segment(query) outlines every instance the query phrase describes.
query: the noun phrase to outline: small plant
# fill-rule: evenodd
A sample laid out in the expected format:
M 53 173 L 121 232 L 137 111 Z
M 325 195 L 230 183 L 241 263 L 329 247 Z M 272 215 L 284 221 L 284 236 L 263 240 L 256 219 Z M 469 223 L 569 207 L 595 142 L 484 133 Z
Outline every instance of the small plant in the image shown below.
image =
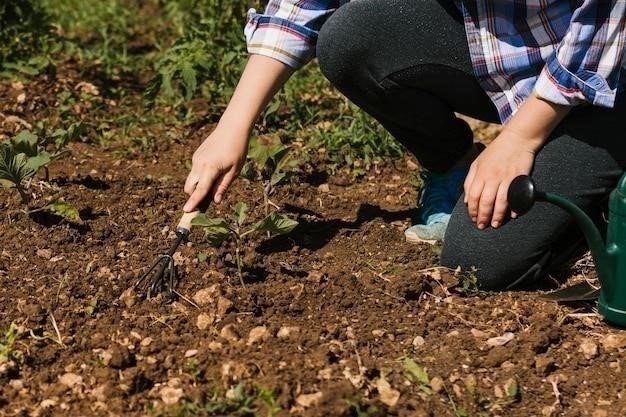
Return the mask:
M 290 147 L 282 144 L 276 135 L 265 135 L 265 136 L 253 138 L 250 143 L 248 155 L 249 160 L 244 166 L 241 172 L 241 177 L 253 181 L 257 180 L 261 182 L 263 186 L 264 208 L 265 215 L 269 214 L 270 206 L 279 209 L 269 198 L 274 192 L 277 185 L 287 180 L 291 170 L 298 162 L 293 158 Z
M 430 379 L 428 374 L 426 370 L 415 362 L 414 360 L 408 357 L 404 357 L 400 359 L 401 363 L 405 370 L 405 375 L 408 380 L 416 384 L 418 388 L 426 394 L 430 395 L 433 391 L 430 385 Z
M 245 229 L 244 228 L 248 215 L 248 205 L 242 202 L 238 202 L 234 207 L 232 217 L 229 221 L 223 218 L 208 218 L 204 215 L 197 216 L 191 224 L 204 228 L 207 240 L 212 246 L 219 247 L 224 241 L 232 240 L 235 246 L 235 257 L 238 275 L 242 286 L 244 285 L 243 274 L 243 263 L 241 253 L 243 240 L 246 236 L 256 233 L 284 234 L 289 232 L 294 229 L 298 222 L 293 220 L 286 216 L 275 212 L 268 215 L 261 220 Z
M 277 415 L 281 410 L 277 403 L 274 391 L 268 389 L 256 387 L 247 389 L 244 384 L 239 384 L 224 395 L 215 393 L 209 398 L 200 403 L 187 401 L 165 412 L 154 412 L 153 414 L 160 417 L 171 416 L 181 417 L 202 416 L 219 416 L 250 417 L 263 416 L 272 417 Z
M 5 372 L 14 369 L 17 365 L 23 361 L 23 353 L 15 348 L 16 341 L 20 335 L 20 332 L 15 323 L 11 323 L 8 329 L 0 337 L 0 376 Z

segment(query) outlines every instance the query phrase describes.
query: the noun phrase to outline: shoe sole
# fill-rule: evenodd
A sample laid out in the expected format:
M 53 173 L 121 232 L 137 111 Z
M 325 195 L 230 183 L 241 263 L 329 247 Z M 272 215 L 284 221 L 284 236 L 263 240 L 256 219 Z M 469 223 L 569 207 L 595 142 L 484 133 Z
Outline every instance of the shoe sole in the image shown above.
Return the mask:
M 438 240 L 432 240 L 422 239 L 418 237 L 414 237 L 405 235 L 405 239 L 407 243 L 415 244 L 426 243 L 430 245 L 434 245 L 438 243 L 440 241 Z

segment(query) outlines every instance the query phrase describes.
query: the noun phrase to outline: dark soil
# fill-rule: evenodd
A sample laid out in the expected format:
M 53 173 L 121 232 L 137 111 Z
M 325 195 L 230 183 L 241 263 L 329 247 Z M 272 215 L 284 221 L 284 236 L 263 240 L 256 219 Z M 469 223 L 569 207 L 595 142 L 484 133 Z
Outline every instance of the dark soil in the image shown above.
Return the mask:
M 300 224 L 287 236 L 248 239 L 245 243 L 245 288 L 239 282 L 230 245 L 215 250 L 204 241 L 201 230 L 193 230 L 190 240 L 175 256 L 180 279 L 178 301 L 169 304 L 163 296 L 143 301 L 126 292 L 159 253 L 168 247 L 185 198 L 181 188 L 188 170 L 185 162 L 212 127 L 206 127 L 159 143 L 151 151 L 129 152 L 122 146 L 72 143 L 70 156 L 52 164 L 48 184 L 36 179 L 30 187 L 41 207 L 50 196 L 60 195 L 77 206 L 85 223 L 76 225 L 42 212 L 26 216 L 13 189 L 0 194 L 0 330 L 16 324 L 20 333 L 11 350 L 20 353 L 0 367 L 0 414 L 10 416 L 135 416 L 183 413 L 183 403 L 209 404 L 213 396 L 234 395 L 231 389 L 242 383 L 251 397 L 263 389 L 274 391 L 278 415 L 330 416 L 373 415 L 424 416 L 626 416 L 626 380 L 622 367 L 626 335 L 602 322 L 591 305 L 563 307 L 541 299 L 540 294 L 561 284 L 548 280 L 540 290 L 466 295 L 460 290 L 469 278 L 437 267 L 436 247 L 405 244 L 402 233 L 414 213 L 415 191 L 409 182 L 414 164 L 402 159 L 380 167 L 359 179 L 339 174 L 321 182 L 314 171 L 325 171 L 321 164 L 299 173 L 291 184 L 281 186 L 271 199 Z M 11 135 L 15 116 L 31 123 L 56 102 L 45 94 L 72 78 L 30 84 L 26 107 L 13 104 L 20 92 L 7 83 L 0 84 L 2 133 Z M 251 222 L 262 218 L 262 195 L 260 185 L 238 180 L 223 204 L 210 208 L 209 216 L 225 216 L 236 202 L 245 201 L 251 208 Z M 407 371 L 407 357 L 427 372 L 419 380 Z M 570 282 L 592 276 L 580 268 L 568 272 Z M 104 99 L 99 99 L 98 112 L 119 112 Z M 157 135 L 167 130 L 164 126 L 149 126 Z

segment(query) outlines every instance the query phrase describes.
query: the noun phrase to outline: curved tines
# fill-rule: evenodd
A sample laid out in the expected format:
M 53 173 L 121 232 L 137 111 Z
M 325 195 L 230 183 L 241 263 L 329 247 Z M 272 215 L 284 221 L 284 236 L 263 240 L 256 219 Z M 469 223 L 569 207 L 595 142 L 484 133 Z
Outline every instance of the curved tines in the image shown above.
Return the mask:
M 184 239 L 185 235 L 177 233 L 177 238 L 173 243 L 170 249 L 167 253 L 159 255 L 157 259 L 148 270 L 137 281 L 133 287 L 135 290 L 140 289 L 145 290 L 145 295 L 147 299 L 155 296 L 167 288 L 169 299 L 172 300 L 175 294 L 174 287 L 176 283 L 176 276 L 175 265 L 173 255 L 180 244 Z

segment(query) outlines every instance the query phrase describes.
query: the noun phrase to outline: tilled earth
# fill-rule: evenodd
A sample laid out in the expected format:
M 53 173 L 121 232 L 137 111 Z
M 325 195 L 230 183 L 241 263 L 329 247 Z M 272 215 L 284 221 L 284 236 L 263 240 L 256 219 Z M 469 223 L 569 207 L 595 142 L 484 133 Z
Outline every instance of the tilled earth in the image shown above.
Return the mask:
M 187 140 L 173 140 L 151 151 L 126 155 L 118 149 L 80 143 L 71 145 L 71 155 L 51 165 L 51 181 L 34 180 L 31 189 L 41 201 L 59 195 L 78 207 L 84 224 L 74 224 L 39 211 L 27 216 L 12 190 L 0 194 L 0 330 L 15 328 L 16 340 L 0 339 L 10 350 L 10 360 L 0 364 L 0 415 L 18 416 L 267 415 L 340 416 L 392 415 L 405 416 L 626 416 L 626 380 L 623 368 L 626 334 L 603 323 L 592 305 L 563 307 L 541 299 L 539 295 L 566 282 L 594 278 L 590 266 L 581 265 L 535 290 L 486 294 L 472 290 L 472 276 L 437 268 L 437 247 L 405 244 L 402 233 L 414 215 L 415 191 L 409 182 L 416 165 L 407 159 L 380 166 L 361 178 L 324 174 L 323 165 L 298 173 L 292 183 L 279 188 L 271 200 L 300 224 L 289 234 L 277 237 L 253 237 L 244 241 L 245 288 L 239 282 L 231 245 L 211 248 L 198 229 L 175 256 L 180 279 L 177 301 L 170 303 L 163 297 L 144 301 L 128 290 L 158 254 L 169 246 L 184 198 L 181 188 L 188 169 L 184 162 L 212 127 L 206 125 Z M 209 209 L 209 216 L 227 216 L 235 202 L 244 201 L 251 207 L 250 223 L 263 217 L 261 185 L 239 180 L 224 203 Z M 17 93 L 4 83 L 2 98 L 11 101 Z M 23 119 L 38 113 L 24 110 Z

